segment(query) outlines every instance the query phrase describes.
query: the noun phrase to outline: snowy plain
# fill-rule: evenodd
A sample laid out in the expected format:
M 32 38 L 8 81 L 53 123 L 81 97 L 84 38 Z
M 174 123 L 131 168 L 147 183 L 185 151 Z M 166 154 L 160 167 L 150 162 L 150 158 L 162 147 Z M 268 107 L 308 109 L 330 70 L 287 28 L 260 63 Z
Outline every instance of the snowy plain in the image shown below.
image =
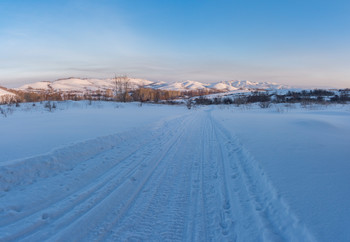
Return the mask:
M 302 107 L 296 105 L 279 105 L 266 109 L 261 109 L 256 106 L 203 106 L 188 110 L 183 106 L 152 105 L 144 104 L 141 108 L 135 103 L 124 104 L 108 102 L 97 102 L 90 105 L 86 102 L 63 102 L 57 104 L 57 109 L 50 113 L 40 105 L 22 104 L 6 117 L 0 118 L 0 240 L 51 241 L 103 240 L 112 241 L 140 240 L 189 241 L 350 241 L 350 235 L 350 190 L 350 105 Z
M 8 160 L 13 160 L 37 155 L 48 152 L 61 146 L 66 146 L 77 142 L 95 138 L 129 130 L 152 123 L 165 118 L 171 118 L 184 113 L 183 107 L 158 105 L 144 105 L 141 109 L 137 103 L 127 104 L 108 102 L 94 102 L 92 106 L 87 102 L 66 101 L 57 103 L 57 107 L 52 113 L 43 107 L 45 103 L 41 104 L 37 104 L 33 107 L 31 103 L 23 104 L 19 108 L 11 107 L 15 111 L 6 118 L 1 117 L 0 121 L 1 125 L 1 133 L 4 138 L 0 139 L 0 146 L 2 150 L 0 157 L 0 162 Z

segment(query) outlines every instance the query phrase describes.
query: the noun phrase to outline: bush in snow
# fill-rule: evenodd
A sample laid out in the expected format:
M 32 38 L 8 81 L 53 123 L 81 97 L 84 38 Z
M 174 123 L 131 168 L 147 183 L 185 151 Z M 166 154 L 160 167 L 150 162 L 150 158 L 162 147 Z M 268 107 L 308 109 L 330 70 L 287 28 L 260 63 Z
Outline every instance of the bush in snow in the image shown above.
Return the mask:
M 44 106 L 47 110 L 48 109 L 49 112 L 51 112 L 53 111 L 51 110 L 56 108 L 56 103 L 51 103 L 51 101 L 47 101 Z

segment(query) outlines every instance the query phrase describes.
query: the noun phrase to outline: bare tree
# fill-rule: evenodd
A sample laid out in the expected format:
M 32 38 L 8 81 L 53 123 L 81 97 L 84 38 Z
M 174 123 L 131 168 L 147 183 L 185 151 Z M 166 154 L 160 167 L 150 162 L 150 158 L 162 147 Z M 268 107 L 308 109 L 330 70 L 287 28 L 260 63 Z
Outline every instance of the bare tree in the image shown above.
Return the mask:
M 130 87 L 129 78 L 126 78 L 123 83 L 123 88 L 122 101 L 125 102 L 129 101 L 130 99 L 129 93 L 130 89 Z
M 129 78 L 126 76 L 115 76 L 114 80 L 115 90 L 115 96 L 117 101 L 121 101 L 124 102 L 128 101 L 129 97 L 130 86 L 129 82 Z

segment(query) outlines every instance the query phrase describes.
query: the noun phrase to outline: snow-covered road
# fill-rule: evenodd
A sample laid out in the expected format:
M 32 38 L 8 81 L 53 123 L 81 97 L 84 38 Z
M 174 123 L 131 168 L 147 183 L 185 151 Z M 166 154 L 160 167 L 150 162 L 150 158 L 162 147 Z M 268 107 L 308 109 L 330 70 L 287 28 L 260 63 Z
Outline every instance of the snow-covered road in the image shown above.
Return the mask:
M 97 240 L 118 241 L 137 240 L 178 241 L 312 241 L 313 237 L 304 224 L 296 217 L 283 199 L 275 189 L 255 159 L 245 148 L 237 137 L 233 136 L 216 120 L 212 117 L 211 110 L 202 109 L 187 113 L 179 117 L 159 122 L 151 128 L 143 128 L 83 142 L 56 150 L 51 153 L 22 160 L 2 166 L 0 170 L 1 187 L 0 228 L 0 240 L 45 241 L 86 241 Z

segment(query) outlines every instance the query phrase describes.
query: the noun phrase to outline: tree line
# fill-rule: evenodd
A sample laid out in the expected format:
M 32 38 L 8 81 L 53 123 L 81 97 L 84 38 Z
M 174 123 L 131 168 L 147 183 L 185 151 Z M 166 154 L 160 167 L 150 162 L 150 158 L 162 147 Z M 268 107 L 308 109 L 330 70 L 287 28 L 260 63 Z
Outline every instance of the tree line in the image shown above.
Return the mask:
M 269 107 L 270 103 L 300 103 L 304 105 L 311 104 L 322 104 L 339 103 L 343 104 L 349 102 L 350 102 L 350 89 L 341 89 L 334 91 L 318 89 L 313 90 L 303 90 L 299 92 L 295 91 L 289 91 L 285 94 L 281 94 L 255 91 L 247 94 L 237 94 L 233 96 L 229 96 L 210 98 L 204 96 L 193 99 L 194 103 L 199 105 L 226 104 L 230 104 L 241 105 L 245 104 L 258 103 L 263 108 Z

